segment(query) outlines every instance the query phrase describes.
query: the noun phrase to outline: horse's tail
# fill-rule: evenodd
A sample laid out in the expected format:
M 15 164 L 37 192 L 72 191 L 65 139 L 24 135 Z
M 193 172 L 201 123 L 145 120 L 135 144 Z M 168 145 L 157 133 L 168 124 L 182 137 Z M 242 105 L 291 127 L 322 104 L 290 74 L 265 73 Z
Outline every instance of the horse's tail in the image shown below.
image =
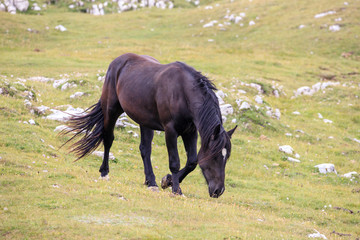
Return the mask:
M 64 135 L 71 133 L 74 134 L 72 137 L 63 144 L 64 145 L 74 140 L 78 140 L 70 146 L 72 148 L 71 152 L 75 153 L 78 157 L 76 161 L 86 156 L 95 150 L 103 141 L 104 135 L 103 136 L 104 122 L 104 116 L 102 111 L 101 104 L 100 99 L 97 103 L 85 110 L 84 115 L 74 116 L 66 123 L 70 129 L 64 130 L 59 134 Z

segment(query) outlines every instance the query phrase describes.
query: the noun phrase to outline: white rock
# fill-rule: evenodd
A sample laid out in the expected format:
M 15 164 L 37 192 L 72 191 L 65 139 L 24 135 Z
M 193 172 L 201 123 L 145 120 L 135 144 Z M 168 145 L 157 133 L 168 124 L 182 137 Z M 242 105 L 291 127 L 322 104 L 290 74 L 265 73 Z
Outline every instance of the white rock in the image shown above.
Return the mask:
M 336 172 L 334 164 L 326 163 L 322 164 L 320 164 L 315 166 L 315 168 L 318 168 L 320 173 L 324 174 L 334 172 L 336 174 L 338 173 Z
M 35 108 L 35 109 L 38 114 L 45 114 L 46 111 L 50 109 L 49 107 L 42 105 L 40 106 Z
M 100 151 L 94 151 L 92 154 L 99 157 L 103 158 L 104 156 L 104 152 Z M 109 154 L 109 158 L 110 160 L 114 160 L 115 158 L 113 154 L 113 153 L 110 152 Z
M 328 119 L 324 119 L 322 120 L 326 123 L 331 123 L 329 124 L 333 123 L 333 121 Z
M 230 122 L 235 123 L 238 121 L 236 119 L 231 119 L 233 120 Z
M 25 99 L 24 101 L 24 105 L 29 108 L 30 107 L 32 106 L 31 102 L 29 100 Z
M 4 4 L 0 2 L 0 12 L 5 12 L 6 10 L 6 8 Z
M 281 113 L 279 109 L 275 109 L 275 111 L 274 116 L 278 119 L 280 119 L 281 115 Z
M 68 81 L 68 79 L 62 79 L 58 80 L 55 80 L 53 84 L 53 87 L 56 88 L 57 88 Z
M 325 16 L 334 14 L 337 12 L 335 11 L 327 11 L 329 12 L 320 13 L 315 15 L 314 17 L 317 18 L 321 18 Z
M 246 94 L 247 92 L 243 90 L 238 90 L 238 93 L 241 94 Z
M 203 25 L 204 28 L 212 27 L 219 21 L 215 20 L 213 20 L 208 23 Z
M 357 175 L 358 173 L 354 171 L 352 172 L 350 172 L 343 175 L 343 177 L 348 178 L 352 178 L 352 175 Z
M 57 126 L 54 130 L 54 132 L 60 132 L 64 130 L 67 131 L 71 131 L 74 129 L 67 127 L 69 126 L 63 125 L 59 125 L 61 126 Z
M 83 96 L 85 94 L 82 92 L 77 92 L 73 94 L 69 97 L 73 99 L 76 98 Z
M 12 14 L 16 14 L 16 7 L 12 5 L 8 5 L 10 6 L 7 6 L 7 11 Z
M 63 32 L 68 30 L 63 26 L 63 25 L 59 25 L 55 27 L 55 29 L 60 31 Z
M 313 229 L 317 232 L 316 233 L 308 234 L 308 238 L 318 238 L 327 239 L 326 236 L 320 233 L 315 229 Z
M 294 151 L 292 147 L 289 145 L 284 145 L 279 147 L 279 151 L 283 152 L 287 154 L 293 154 L 293 150 Z
M 28 122 L 30 123 L 28 124 L 35 125 L 36 124 L 34 120 L 32 119 L 31 118 Z
M 255 100 L 255 102 L 259 104 L 263 104 L 263 100 L 261 96 L 260 95 L 256 95 Z
M 252 19 L 249 23 L 249 26 L 251 26 L 255 25 L 255 23 Z
M 358 143 L 360 143 L 360 140 L 356 139 L 358 138 L 353 138 L 353 142 L 354 141 Z
M 66 111 L 61 111 L 53 109 L 50 109 L 53 113 L 47 116 L 46 119 L 53 120 L 55 120 L 65 122 L 70 119 L 73 115 L 81 115 L 85 114 L 83 109 L 79 108 L 74 108 L 71 106 L 70 105 Z
M 31 77 L 27 80 L 42 82 L 47 82 L 55 80 L 52 78 L 48 78 L 40 76 L 34 76 L 36 77 Z
M 290 133 L 285 133 L 285 136 L 287 136 L 291 137 L 293 135 Z
M 138 134 L 131 130 L 127 132 L 133 135 L 132 136 L 137 138 L 140 136 Z
M 217 97 L 223 98 L 227 97 L 227 93 L 226 95 L 222 90 L 220 90 L 216 92 Z
M 18 10 L 22 12 L 27 11 L 27 10 L 29 6 L 29 1 L 27 0 L 14 0 L 14 4 L 17 9 Z
M 297 28 L 302 29 L 306 27 L 307 26 L 303 25 L 301 25 Z
M 309 95 L 310 96 L 314 94 L 314 92 L 311 88 L 307 86 L 303 86 L 303 87 L 298 88 L 295 93 L 295 96 L 305 95 Z
M 225 105 L 220 105 L 221 114 L 225 116 L 231 114 L 233 114 L 234 111 L 232 106 L 230 105 L 232 104 L 223 104 Z
M 318 113 L 318 118 L 323 119 L 323 117 L 321 113 Z
M 251 108 L 250 104 L 245 101 L 241 103 L 240 110 L 244 110 L 249 109 Z
M 300 158 L 300 156 L 297 152 L 295 155 L 295 158 Z
M 297 111 L 293 112 L 292 114 L 296 115 L 300 115 L 301 113 Z
M 300 163 L 301 161 L 295 158 L 290 157 L 286 158 L 289 160 L 287 161 L 294 162 Z
M 334 32 L 340 31 L 341 28 L 340 25 L 332 25 L 330 26 L 329 27 L 329 31 Z

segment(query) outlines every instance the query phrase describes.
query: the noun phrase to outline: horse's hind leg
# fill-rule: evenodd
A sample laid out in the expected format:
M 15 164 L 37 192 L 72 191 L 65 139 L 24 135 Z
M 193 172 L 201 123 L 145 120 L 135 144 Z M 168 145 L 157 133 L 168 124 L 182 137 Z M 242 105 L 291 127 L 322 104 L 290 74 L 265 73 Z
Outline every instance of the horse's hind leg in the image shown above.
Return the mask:
M 109 162 L 108 164 L 110 149 L 111 148 L 114 138 L 114 130 L 115 124 L 119 116 L 124 112 L 120 105 L 119 101 L 115 98 L 108 97 L 103 100 L 104 99 L 101 99 L 101 103 L 103 111 L 104 119 L 103 141 L 104 147 L 104 155 L 102 164 L 99 171 L 101 173 L 101 177 L 107 177 L 107 176 L 109 172 Z
M 140 126 L 141 134 L 141 142 L 139 147 L 144 166 L 145 179 L 145 183 L 143 183 L 149 187 L 157 187 L 156 181 L 151 162 L 151 150 L 152 140 L 154 135 L 154 131 L 150 129 Z

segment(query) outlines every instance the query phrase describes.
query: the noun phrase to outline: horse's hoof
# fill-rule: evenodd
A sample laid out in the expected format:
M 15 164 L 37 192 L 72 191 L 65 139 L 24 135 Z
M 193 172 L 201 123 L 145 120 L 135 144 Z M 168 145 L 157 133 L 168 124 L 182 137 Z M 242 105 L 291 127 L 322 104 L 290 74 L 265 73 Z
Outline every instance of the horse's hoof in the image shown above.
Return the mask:
M 168 174 L 162 178 L 161 182 L 161 186 L 164 190 L 165 189 L 169 187 L 172 186 L 172 176 L 169 174 Z
M 147 188 L 149 189 L 148 190 L 155 192 L 159 192 L 159 188 L 156 186 L 151 186 Z
M 110 180 L 109 175 L 104 175 L 106 176 L 100 176 L 99 178 L 100 180 L 109 181 Z

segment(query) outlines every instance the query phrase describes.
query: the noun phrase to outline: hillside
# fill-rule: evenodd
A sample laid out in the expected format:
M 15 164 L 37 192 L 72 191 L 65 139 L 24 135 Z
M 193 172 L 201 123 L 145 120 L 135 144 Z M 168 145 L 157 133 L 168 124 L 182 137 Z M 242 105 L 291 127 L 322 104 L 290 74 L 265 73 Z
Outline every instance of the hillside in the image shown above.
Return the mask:
M 119 5 L 96 1 L 96 5 L 103 4 L 105 14 L 100 16 L 89 14 L 95 3 L 85 1 L 82 7 L 78 1 L 36 1 L 39 11 L 33 8 L 35 1 L 31 2 L 28 11 L 15 14 L 0 11 L 0 233 L 1 239 L 272 239 L 305 239 L 323 234 L 328 239 L 356 239 L 360 237 L 360 149 L 360 25 L 360 1 L 310 0 L 298 1 L 260 0 L 183 1 L 175 0 L 171 9 L 139 7 L 118 13 Z M 67 147 L 59 148 L 69 137 L 58 136 L 58 127 L 67 123 L 54 119 L 64 111 L 77 112 L 90 106 L 98 101 L 107 67 L 114 58 L 128 52 L 153 56 L 164 64 L 176 61 L 186 62 L 213 80 L 223 101 L 224 127 L 228 130 L 238 125 L 232 140 L 232 154 L 226 168 L 225 193 L 218 199 L 211 199 L 199 167 L 187 177 L 181 185 L 185 197 L 173 196 L 170 190 L 150 191 L 142 184 L 144 180 L 143 166 L 138 148 L 140 131 L 129 118 L 122 118 L 122 125 L 115 129 L 115 140 L 111 150 L 114 156 L 110 163 L 110 181 L 100 180 L 98 171 L 102 158 L 92 155 L 75 162 Z M 158 183 L 169 172 L 164 133 L 159 133 L 154 136 L 152 160 Z M 334 164 L 323 174 L 315 166 L 325 163 Z M 180 157 L 184 166 L 186 154 L 179 137 Z M 291 146 L 292 152 L 285 153 L 287 145 Z

